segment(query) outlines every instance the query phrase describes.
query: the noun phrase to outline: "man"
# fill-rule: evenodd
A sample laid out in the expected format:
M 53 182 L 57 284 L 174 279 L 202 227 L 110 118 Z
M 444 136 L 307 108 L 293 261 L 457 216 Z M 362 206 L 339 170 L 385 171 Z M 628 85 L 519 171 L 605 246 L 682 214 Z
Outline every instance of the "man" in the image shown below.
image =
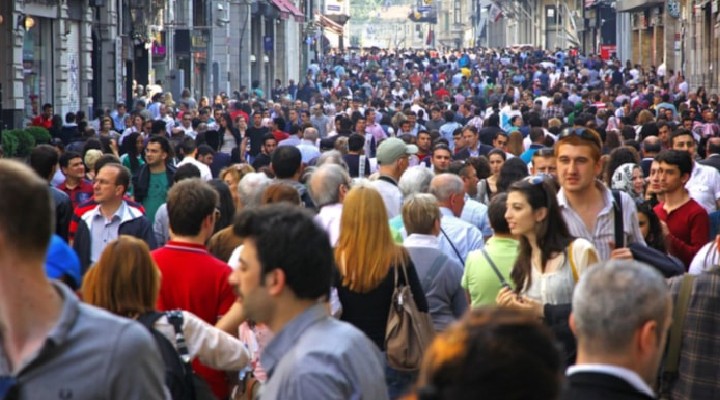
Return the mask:
M 145 150 L 145 159 L 146 163 L 141 167 L 137 175 L 133 177 L 134 196 L 136 201 L 141 203 L 145 209 L 147 218 L 154 222 L 156 210 L 165 202 L 168 190 L 172 185 L 175 168 L 167 163 L 171 153 L 171 148 L 168 139 L 162 136 L 152 136 L 148 141 Z
M 71 201 L 73 208 L 86 201 L 93 195 L 93 185 L 85 178 L 86 174 L 84 163 L 80 154 L 72 151 L 65 151 L 59 158 L 59 164 L 62 172 L 65 177 L 65 181 L 56 187 L 67 194 Z
M 286 125 L 285 120 L 281 117 L 277 117 L 272 120 L 270 128 L 271 132 L 278 142 L 280 142 L 290 137 L 290 135 L 283 130 Z M 288 125 L 288 130 L 290 130 L 292 124 Z
M 677 129 L 671 136 L 670 140 L 671 144 L 671 149 L 684 151 L 689 153 L 693 162 L 692 173 L 686 185 L 686 188 L 692 198 L 705 208 L 709 214 L 717 210 L 720 203 L 720 173 L 713 167 L 700 164 L 694 161 L 696 154 L 696 142 L 694 137 L 691 132 L 684 129 Z
M 450 146 L 451 150 L 454 148 L 453 136 L 453 132 L 457 129 L 462 127 L 462 125 L 454 121 L 455 116 L 453 112 L 449 110 L 444 112 L 445 123 L 439 128 L 440 135 L 447 140 Z
M 351 178 L 364 178 L 369 177 L 371 173 L 370 166 L 370 160 L 364 153 L 365 139 L 362 135 L 356 134 L 351 134 L 348 139 L 348 153 L 342 156 L 348 167 L 348 171 Z
M 180 126 L 173 127 L 171 133 L 174 135 L 184 134 L 187 137 L 194 139 L 197 137 L 197 133 L 194 129 L 192 125 L 192 116 L 190 112 L 185 112 L 182 117 Z
M 72 291 L 60 283 L 51 283 L 45 276 L 45 260 L 52 233 L 52 217 L 51 197 L 46 182 L 34 175 L 28 167 L 14 161 L 0 160 L 0 193 L 13 193 L 0 197 L 0 378 L 0 394 L 6 399 L 41 399 L 70 398 L 78 400 L 93 399 L 164 399 L 163 364 L 154 342 L 147 330 L 129 319 L 116 317 L 104 311 L 81 303 Z
M 665 199 L 653 208 L 661 222 L 662 228 L 668 248 L 670 254 L 680 259 L 688 269 L 696 253 L 708 242 L 710 225 L 708 215 L 704 208 L 690 197 L 685 186 L 692 173 L 692 161 L 688 152 L 673 150 L 668 150 L 659 154 L 655 159 L 659 164 L 659 174 L 661 189 Z
M 282 139 L 278 141 L 278 146 L 296 146 L 300 144 L 304 134 L 303 129 L 300 125 L 292 125 L 289 131 L 289 135 L 286 139 Z
M 55 213 L 55 233 L 59 236 L 66 242 L 68 241 L 68 230 L 70 221 L 72 216 L 73 208 L 70 198 L 66 193 L 55 187 L 49 186 L 48 189 L 51 193 L 52 202 Z M 56 149 L 49 145 L 37 145 L 31 152 L 29 160 L 29 164 L 36 174 L 41 178 L 49 182 L 57 169 L 58 157 L 58 153 Z
M 313 114 L 311 118 L 310 117 L 310 122 L 317 130 L 321 138 L 326 138 L 328 135 L 328 133 L 332 126 L 332 120 L 325 115 L 322 105 L 317 104 L 312 107 Z
M 461 265 L 465 265 L 465 261 L 470 251 L 484 247 L 484 242 L 482 234 L 476 227 L 460 218 L 465 204 L 465 194 L 462 181 L 458 176 L 450 174 L 439 174 L 431 182 L 430 191 L 437 199 L 442 214 L 440 232 L 440 248 L 448 257 L 458 261 Z
M 346 170 L 338 165 L 331 163 L 326 163 L 317 168 L 311 175 L 309 183 L 309 189 L 313 202 L 320 211 L 313 219 L 322 227 L 329 236 L 331 246 L 335 248 L 340 232 L 340 222 L 342 211 L 342 204 L 351 184 L 351 179 Z
M 720 138 L 716 137 L 712 137 L 708 139 L 706 147 L 706 159 L 698 161 L 699 164 L 713 167 L 719 171 L 720 171 Z
M 497 113 L 493 113 L 487 118 L 485 127 L 478 132 L 480 142 L 488 146 L 492 145 L 492 140 L 494 139 L 497 132 L 504 132 L 499 126 L 500 121 Z
M 113 127 L 116 132 L 122 133 L 126 128 L 125 123 L 125 119 L 127 115 L 127 107 L 125 103 L 121 102 L 116 104 L 116 109 L 109 114 L 113 121 Z
M 262 125 L 262 112 L 256 111 L 252 116 L 252 126 L 248 127 L 246 132 L 246 136 L 250 141 L 250 149 L 249 154 L 251 158 L 250 163 L 260 153 L 266 134 L 270 133 L 269 129 Z
M 450 324 L 462 316 L 467 309 L 468 303 L 460 283 L 464 267 L 454 258 L 446 256 L 440 249 L 440 243 L 439 239 L 441 215 L 436 198 L 429 194 L 415 194 L 407 199 L 403 207 L 403 222 L 408 236 L 403 242 L 413 263 L 425 294 L 433 323 L 436 332 L 441 332 Z
M 215 154 L 215 150 L 207 144 L 204 144 L 197 147 L 197 152 L 196 156 L 198 161 L 212 170 L 212 166 L 214 161 Z
M 93 199 L 98 204 L 94 208 L 84 213 L 80 218 L 74 240 L 73 247 L 80 259 L 83 273 L 87 271 L 92 264 L 98 261 L 102 252 L 107 245 L 121 235 L 128 235 L 136 237 L 145 241 L 152 250 L 156 247 L 152 224 L 143 214 L 141 210 L 127 203 L 123 198 L 130 183 L 130 173 L 128 169 L 120 164 L 110 163 L 101 168 L 95 178 Z
M 437 106 L 433 106 L 430 113 L 431 117 L 431 120 L 426 122 L 425 126 L 428 131 L 439 131 L 441 126 L 445 123 L 442 112 Z
M 465 148 L 454 155 L 454 159 L 459 160 L 465 160 L 470 157 L 477 157 L 481 155 L 487 156 L 487 155 L 493 148 L 492 146 L 488 146 L 480 143 L 478 131 L 474 126 L 465 126 L 462 131 L 462 136 L 465 143 Z
M 262 143 L 261 152 L 255 156 L 251 165 L 256 171 L 263 167 L 266 167 L 270 165 L 272 155 L 275 151 L 278 145 L 276 138 L 270 133 L 266 133 Z
M 191 137 L 185 137 L 182 142 L 181 147 L 183 151 L 184 157 L 177 165 L 178 168 L 186 164 L 191 164 L 198 168 L 200 172 L 202 179 L 206 181 L 212 180 L 212 173 L 208 165 L 204 163 L 197 160 L 197 155 L 198 151 L 195 140 Z
M 554 150 L 551 148 L 543 148 L 535 151 L 531 160 L 531 164 L 530 171 L 531 175 L 537 175 L 542 174 L 551 176 L 555 179 L 557 179 L 557 165 Z
M 413 145 L 408 145 L 400 139 L 396 138 L 388 138 L 383 141 L 378 148 L 377 153 L 378 170 L 379 174 L 378 179 L 372 182 L 373 187 L 378 190 L 383 199 L 389 219 L 390 219 L 400 214 L 403 202 L 403 196 L 398 186 L 398 181 L 409 165 L 409 156 L 418 152 L 417 146 Z
M 53 112 L 53 106 L 49 103 L 45 103 L 42 108 L 42 113 L 36 117 L 30 122 L 32 126 L 42 127 L 49 130 L 52 126 Z
M 416 144 L 418 148 L 418 152 L 416 155 L 419 162 L 424 162 L 425 158 L 430 156 L 432 147 L 432 137 L 430 133 L 426 130 L 422 130 L 417 133 L 417 137 Z
M 317 145 L 319 137 L 318 136 L 318 132 L 313 126 L 308 126 L 301 135 L 301 139 L 300 143 L 296 147 L 300 150 L 302 157 L 302 161 L 304 165 L 308 165 L 314 160 L 318 158 L 321 154 L 320 150 L 319 150 Z
M 649 136 L 642 140 L 641 144 L 642 148 L 642 158 L 640 164 L 643 171 L 644 176 L 648 177 L 650 173 L 650 167 L 654 159 L 662 150 L 662 143 L 658 137 L 654 136 Z
M 460 218 L 465 221 L 470 223 L 481 231 L 485 239 L 489 238 L 493 233 L 488 220 L 488 206 L 473 199 L 477 196 L 477 186 L 479 181 L 477 175 L 476 169 L 471 164 L 458 161 L 453 161 L 448 168 L 449 173 L 459 176 L 462 180 L 465 194 L 465 203 Z
M 167 206 L 171 234 L 171 240 L 163 247 L 152 252 L 152 257 L 157 264 L 162 276 L 157 306 L 158 310 L 169 310 L 182 309 L 193 313 L 208 324 L 215 325 L 222 315 L 226 313 L 234 301 L 231 289 L 227 280 L 231 272 L 230 267 L 208 253 L 205 248 L 205 243 L 212 236 L 216 220 L 218 216 L 217 209 L 219 201 L 217 192 L 207 183 L 199 179 L 185 179 L 174 185 L 168 193 Z M 228 385 L 224 373 L 210 370 L 195 361 L 194 368 L 209 384 L 218 398 L 226 398 L 228 394 Z
M 601 263 L 589 269 L 575 287 L 573 295 L 572 312 L 569 323 L 577 338 L 577 364 L 567 369 L 568 383 L 561 397 L 562 400 L 579 399 L 656 399 L 652 390 L 663 354 L 672 316 L 672 305 L 667 285 L 661 275 L 653 268 L 644 264 L 624 260 Z
M 545 147 L 545 134 L 542 128 L 538 127 L 534 127 L 530 129 L 529 135 L 531 143 L 528 149 L 520 155 L 521 160 L 527 164 L 531 162 L 536 151 Z
M 365 131 L 373 136 L 376 142 L 378 142 L 383 139 L 387 137 L 387 135 L 382 127 L 378 122 L 376 118 L 377 112 L 374 108 L 368 108 L 365 112 L 366 127 Z
M 300 181 L 303 171 L 302 154 L 298 148 L 290 146 L 283 146 L 275 150 L 272 155 L 271 168 L 278 182 L 285 183 L 295 188 L 298 192 L 305 207 L 312 209 L 314 205 L 310 196 L 306 188 Z
M 473 307 L 495 305 L 496 298 L 502 287 L 502 283 L 488 260 L 490 258 L 500 274 L 506 282 L 511 282 L 510 275 L 517 257 L 519 242 L 511 233 L 505 216 L 507 195 L 502 192 L 492 198 L 488 210 L 488 214 L 493 234 L 486 242 L 485 249 L 487 256 L 481 250 L 471 251 L 467 258 L 461 283 L 466 292 L 467 296 Z
M 438 144 L 433 148 L 432 155 L 430 159 L 430 162 L 432 166 L 433 172 L 437 175 L 447 172 L 451 161 L 452 161 L 452 155 L 451 151 L 447 145 L 443 144 Z
M 613 193 L 595 178 L 600 175 L 602 167 L 600 160 L 601 142 L 598 133 L 584 128 L 565 130 L 560 136 L 555 146 L 558 178 L 561 188 L 558 194 L 558 202 L 571 235 L 583 238 L 593 243 L 597 249 L 600 260 L 607 260 L 611 258 L 632 258 L 629 248 L 619 248 L 615 244 Z M 645 243 L 639 227 L 635 203 L 626 193 L 620 192 L 623 214 L 625 243 Z
M 332 282 L 334 259 L 327 235 L 313 220 L 310 214 L 295 206 L 276 204 L 259 209 L 243 211 L 234 226 L 234 232 L 244 240 L 239 268 L 233 272 L 230 281 L 242 305 L 244 319 L 266 324 L 275 335 L 265 348 L 260 359 L 269 379 L 262 389 L 262 397 L 272 399 L 387 399 L 387 390 L 384 383 L 384 361 L 379 351 L 361 331 L 328 315 L 327 305 L 318 301 L 328 296 Z

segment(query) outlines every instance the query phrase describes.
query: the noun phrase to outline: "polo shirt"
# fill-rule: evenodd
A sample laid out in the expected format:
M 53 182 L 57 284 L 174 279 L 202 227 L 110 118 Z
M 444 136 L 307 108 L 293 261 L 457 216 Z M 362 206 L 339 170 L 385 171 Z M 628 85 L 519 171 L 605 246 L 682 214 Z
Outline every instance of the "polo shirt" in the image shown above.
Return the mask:
M 462 287 L 470 293 L 471 304 L 473 307 L 489 305 L 495 305 L 495 299 L 502 287 L 499 278 L 490 265 L 480 249 L 469 253 L 461 282 Z M 509 285 L 513 285 L 510 275 L 518 254 L 519 242 L 515 239 L 493 236 L 487 242 L 485 248 L 489 256 Z
M 162 278 L 157 307 L 161 311 L 180 309 L 191 312 L 209 324 L 215 325 L 221 316 L 228 311 L 235 299 L 234 295 L 228 281 L 231 270 L 228 265 L 209 254 L 204 246 L 171 240 L 165 246 L 155 250 L 151 253 L 160 270 Z M 205 368 L 196 360 L 192 366 L 209 384 L 218 398 L 226 398 L 228 394 L 228 385 L 224 373 Z
M 69 196 L 72 203 L 73 208 L 76 208 L 78 205 L 87 201 L 93 196 L 94 191 L 92 183 L 86 179 L 82 179 L 78 185 L 72 189 L 69 189 L 66 185 L 66 181 L 65 181 L 56 187 L 63 191 Z
M 695 255 L 709 240 L 709 219 L 708 214 L 702 206 L 690 197 L 686 203 L 668 213 L 664 208 L 664 203 L 660 203 L 654 207 L 654 211 L 660 220 L 665 222 L 668 226 L 669 234 L 666 239 L 669 244 L 669 253 L 678 258 L 685 264 L 686 269 L 688 269 Z

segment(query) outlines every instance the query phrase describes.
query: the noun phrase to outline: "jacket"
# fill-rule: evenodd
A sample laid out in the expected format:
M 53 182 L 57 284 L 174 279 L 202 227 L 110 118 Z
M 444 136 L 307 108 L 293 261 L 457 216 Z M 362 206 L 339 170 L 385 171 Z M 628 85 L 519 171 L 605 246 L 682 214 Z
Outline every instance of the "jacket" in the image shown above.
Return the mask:
M 129 235 L 144 240 L 148 245 L 151 251 L 157 247 L 156 242 L 151 223 L 146 218 L 141 210 L 125 202 L 125 206 L 118 229 L 118 236 L 123 235 Z M 79 221 L 73 244 L 73 248 L 77 254 L 80 260 L 83 275 L 89 268 L 91 264 L 91 256 L 92 240 L 91 225 L 94 212 L 99 205 L 83 214 Z
M 655 398 L 637 390 L 629 383 L 623 379 L 607 374 L 596 372 L 584 372 L 572 374 L 567 378 L 568 383 L 565 387 L 560 397 L 561 400 L 603 400 L 607 399 L 620 400 L 650 400 Z
M 68 231 L 73 212 L 73 208 L 72 203 L 68 195 L 62 191 L 52 186 L 49 189 L 51 193 L 55 210 L 55 221 L 56 229 L 55 233 L 59 236 L 66 242 L 68 241 Z
M 140 168 L 138 173 L 132 180 L 134 197 L 135 201 L 142 203 L 148 194 L 150 179 L 150 167 L 146 164 Z M 173 184 L 174 175 L 176 171 L 176 168 L 168 164 L 166 166 L 166 170 L 168 185 L 169 189 Z

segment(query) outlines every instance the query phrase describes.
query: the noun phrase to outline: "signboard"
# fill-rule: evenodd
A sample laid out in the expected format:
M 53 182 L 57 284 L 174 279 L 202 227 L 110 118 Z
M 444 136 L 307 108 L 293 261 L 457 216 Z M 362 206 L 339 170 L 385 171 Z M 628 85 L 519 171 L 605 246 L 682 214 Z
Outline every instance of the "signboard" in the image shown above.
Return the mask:
M 600 47 L 600 51 L 601 59 L 605 60 L 609 60 L 611 57 L 615 57 L 617 52 L 617 48 L 616 45 L 601 45 Z
M 344 14 L 344 2 L 341 0 L 326 0 L 325 4 L 324 13 L 326 15 L 340 15 Z
M 273 42 L 273 37 L 271 36 L 265 36 L 263 37 L 264 51 L 267 52 L 272 52 L 274 43 Z

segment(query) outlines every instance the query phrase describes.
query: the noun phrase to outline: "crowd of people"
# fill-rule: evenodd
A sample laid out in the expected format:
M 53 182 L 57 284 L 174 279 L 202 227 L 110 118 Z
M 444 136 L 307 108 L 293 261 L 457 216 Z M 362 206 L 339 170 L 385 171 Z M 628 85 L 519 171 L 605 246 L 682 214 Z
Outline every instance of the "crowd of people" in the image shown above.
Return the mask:
M 312 64 L 301 82 L 253 88 L 196 100 L 187 89 L 176 101 L 169 93 L 139 91 L 130 105 L 120 102 L 114 110 L 99 110 L 90 121 L 82 112 L 56 116 L 50 103 L 31 123 L 50 129 L 54 142 L 34 148 L 26 164 L 0 160 L 0 398 L 166 398 L 182 398 L 182 384 L 170 385 L 166 355 L 155 346 L 166 339 L 200 379 L 189 386 L 197 397 L 283 399 L 452 399 L 483 396 L 512 399 L 674 398 L 691 399 L 720 397 L 720 385 L 712 378 L 717 354 L 714 303 L 719 283 L 720 130 L 717 95 L 690 89 L 681 71 L 636 65 L 570 51 L 517 50 L 468 50 L 347 53 Z M 389 361 L 388 322 L 398 285 L 407 286 L 418 313 L 428 315 L 435 335 L 418 367 L 402 369 Z M 679 354 L 675 374 L 665 358 L 666 343 Z M 681 301 L 686 273 L 692 275 L 689 305 Z

